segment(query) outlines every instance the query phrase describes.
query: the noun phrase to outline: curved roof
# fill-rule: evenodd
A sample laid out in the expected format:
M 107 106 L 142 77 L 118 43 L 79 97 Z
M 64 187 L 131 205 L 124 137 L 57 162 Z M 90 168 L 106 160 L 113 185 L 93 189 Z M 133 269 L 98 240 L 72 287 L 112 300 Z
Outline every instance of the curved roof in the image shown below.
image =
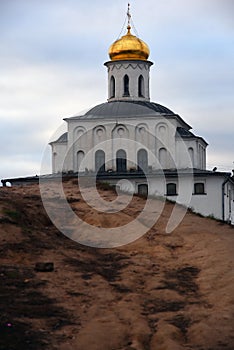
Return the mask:
M 50 143 L 50 144 L 55 142 L 56 143 L 63 143 L 68 141 L 68 132 L 66 132 L 62 134 L 57 140 Z
M 154 114 L 172 115 L 174 114 L 171 110 L 166 107 L 159 104 L 153 102 L 143 101 L 111 101 L 113 102 L 108 102 L 100 104 L 90 109 L 89 111 L 85 113 L 84 118 L 101 117 L 106 117 L 110 116 L 114 117 L 129 116 L 134 116 Z
M 184 129 L 186 128 L 181 127 L 177 127 L 176 134 L 176 136 L 181 138 L 184 139 L 194 139 L 194 138 L 202 140 L 207 146 L 208 144 L 202 137 L 194 135 L 191 131 Z
M 110 58 L 112 61 L 119 60 L 147 60 L 150 52 L 148 46 L 144 41 L 137 37 L 131 34 L 130 30 L 131 28 L 129 25 L 127 34 L 123 36 L 112 44 L 109 49 L 109 54 Z
M 147 101 L 127 100 L 117 100 L 115 101 L 107 102 L 97 105 L 90 109 L 84 114 L 75 116 L 68 118 L 64 118 L 65 121 L 80 120 L 87 120 L 104 119 L 102 120 L 109 119 L 133 118 L 155 117 L 176 118 L 182 126 L 189 130 L 192 127 L 184 121 L 180 116 L 172 111 L 166 107 L 156 103 Z

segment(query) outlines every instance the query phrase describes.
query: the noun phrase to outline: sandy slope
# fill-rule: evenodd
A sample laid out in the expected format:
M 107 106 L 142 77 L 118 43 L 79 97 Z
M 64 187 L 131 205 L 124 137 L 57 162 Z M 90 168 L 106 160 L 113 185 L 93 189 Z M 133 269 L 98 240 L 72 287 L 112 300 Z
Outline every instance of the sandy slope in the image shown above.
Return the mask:
M 93 350 L 178 350 L 182 349 L 217 350 L 234 350 L 234 228 L 209 219 L 201 218 L 188 212 L 179 227 L 171 234 L 165 234 L 165 228 L 173 206 L 167 203 L 159 221 L 140 239 L 130 244 L 118 248 L 108 249 L 92 248 L 80 245 L 65 237 L 53 226 L 44 211 L 40 198 L 38 185 L 0 189 L 0 236 L 1 246 L 0 257 L 1 261 L 0 272 L 0 350 L 30 349 Z M 86 205 L 83 201 L 76 185 L 70 181 L 65 184 L 65 189 L 71 205 L 75 213 L 88 222 L 99 227 L 114 227 L 132 220 L 142 209 L 145 203 L 144 199 L 135 197 L 126 210 L 116 214 L 100 214 Z M 35 263 L 52 261 L 56 269 L 52 272 L 38 272 L 34 270 Z M 99 190 L 103 198 L 110 202 L 117 197 L 112 191 Z

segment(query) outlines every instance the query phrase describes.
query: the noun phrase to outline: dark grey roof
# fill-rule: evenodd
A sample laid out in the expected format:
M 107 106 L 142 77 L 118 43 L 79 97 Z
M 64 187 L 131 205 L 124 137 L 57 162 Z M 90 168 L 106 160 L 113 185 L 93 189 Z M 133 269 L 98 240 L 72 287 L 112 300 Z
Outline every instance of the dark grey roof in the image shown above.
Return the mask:
M 109 118 L 116 119 L 124 118 L 145 117 L 147 116 L 154 117 L 176 118 L 186 129 L 191 129 L 191 126 L 186 123 L 180 116 L 172 111 L 166 107 L 154 102 L 144 101 L 119 101 L 115 101 L 107 102 L 97 105 L 90 109 L 84 114 L 68 118 L 64 118 L 65 121 L 78 120 L 85 120 L 102 119 L 104 120 Z
M 95 106 L 87 111 L 84 115 L 80 115 L 69 118 L 65 118 L 64 120 L 73 119 L 95 119 L 113 117 L 113 118 L 130 117 L 149 115 L 175 115 L 171 110 L 166 107 L 156 103 L 147 101 L 114 101 L 110 102 L 106 102 Z
M 182 127 L 177 127 L 177 135 L 178 135 L 183 138 L 194 138 L 196 137 L 193 133 L 188 130 L 187 130 Z
M 50 144 L 55 143 L 63 143 L 67 142 L 68 138 L 68 132 L 66 132 L 62 134 L 57 140 L 50 143 Z
M 182 127 L 177 127 L 176 134 L 176 136 L 180 137 L 184 139 L 194 139 L 194 138 L 202 140 L 207 146 L 208 144 L 202 137 L 194 135 L 192 132 Z
M 153 102 L 143 101 L 111 101 L 113 102 L 108 102 L 100 104 L 90 109 L 84 116 L 94 116 L 103 117 L 112 116 L 116 117 L 125 116 L 133 116 L 151 114 L 157 113 L 162 114 L 167 114 L 172 115 L 174 113 L 166 107 L 159 104 Z

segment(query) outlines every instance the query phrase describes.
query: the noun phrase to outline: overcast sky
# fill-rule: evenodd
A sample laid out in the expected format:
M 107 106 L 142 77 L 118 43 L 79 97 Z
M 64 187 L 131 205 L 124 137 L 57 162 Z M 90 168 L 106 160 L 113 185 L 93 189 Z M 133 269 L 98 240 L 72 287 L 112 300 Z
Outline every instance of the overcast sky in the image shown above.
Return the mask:
M 104 0 L 92 1 L 70 0 L 0 0 L 0 158 L 1 162 L 0 178 L 39 174 L 42 154 L 52 135 L 62 123 L 62 118 L 73 116 L 83 110 L 107 100 L 107 73 L 103 63 L 108 60 L 108 49 L 111 43 L 119 37 L 126 15 L 127 1 L 121 0 L 110 1 Z M 162 1 L 148 0 L 133 0 L 131 4 L 132 18 L 140 38 L 150 46 L 150 59 L 154 64 L 151 69 L 151 100 L 164 105 L 180 115 L 192 127 L 195 134 L 203 137 L 209 144 L 207 151 L 208 170 L 217 165 L 218 170 L 230 171 L 234 166 L 234 6 L 234 0 L 166 0 Z

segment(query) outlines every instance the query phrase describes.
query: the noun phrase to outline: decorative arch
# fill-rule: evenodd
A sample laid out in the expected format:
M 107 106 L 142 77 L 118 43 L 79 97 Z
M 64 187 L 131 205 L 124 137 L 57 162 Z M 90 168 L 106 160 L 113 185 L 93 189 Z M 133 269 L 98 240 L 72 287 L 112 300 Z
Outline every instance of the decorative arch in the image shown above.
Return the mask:
M 116 171 L 119 172 L 126 172 L 127 170 L 127 156 L 125 150 L 121 149 L 116 152 Z
M 105 136 L 106 132 L 106 128 L 102 125 L 97 125 L 93 130 L 93 135 L 98 138 L 103 138 L 101 137 Z
M 168 128 L 167 124 L 165 123 L 159 123 L 156 127 L 156 132 L 157 138 L 160 140 L 158 141 L 165 142 L 167 140 Z
M 124 138 L 128 138 L 129 136 L 129 131 L 127 127 L 123 124 L 117 124 L 112 130 L 112 138 L 116 138 L 115 137 L 119 138 L 123 137 Z
M 141 123 L 137 125 L 136 128 L 136 132 L 140 134 L 144 132 L 148 131 L 148 125 L 145 123 Z
M 141 171 L 146 172 L 148 169 L 148 154 L 146 150 L 144 149 L 140 149 L 139 151 L 138 149 L 137 156 L 137 163 L 138 171 Z
M 145 95 L 145 88 L 144 79 L 142 75 L 140 75 L 138 79 L 138 96 L 140 97 L 144 97 Z
M 97 150 L 95 153 L 95 169 L 97 173 L 105 172 L 105 152 L 102 150 Z
M 145 123 L 139 123 L 135 128 L 135 139 L 136 141 L 141 143 L 141 144 L 146 146 L 147 147 L 148 147 L 148 143 L 150 138 L 150 133 L 148 131 L 149 129 L 147 124 Z
M 112 76 L 111 75 L 110 82 L 110 98 L 114 98 L 115 96 L 115 78 Z
M 84 127 L 80 126 L 79 126 L 75 128 L 73 133 L 75 141 L 76 140 L 78 139 L 85 133 L 86 129 Z
M 123 79 L 123 87 L 124 85 L 123 97 L 125 97 L 130 96 L 129 91 L 129 76 L 126 74 Z

